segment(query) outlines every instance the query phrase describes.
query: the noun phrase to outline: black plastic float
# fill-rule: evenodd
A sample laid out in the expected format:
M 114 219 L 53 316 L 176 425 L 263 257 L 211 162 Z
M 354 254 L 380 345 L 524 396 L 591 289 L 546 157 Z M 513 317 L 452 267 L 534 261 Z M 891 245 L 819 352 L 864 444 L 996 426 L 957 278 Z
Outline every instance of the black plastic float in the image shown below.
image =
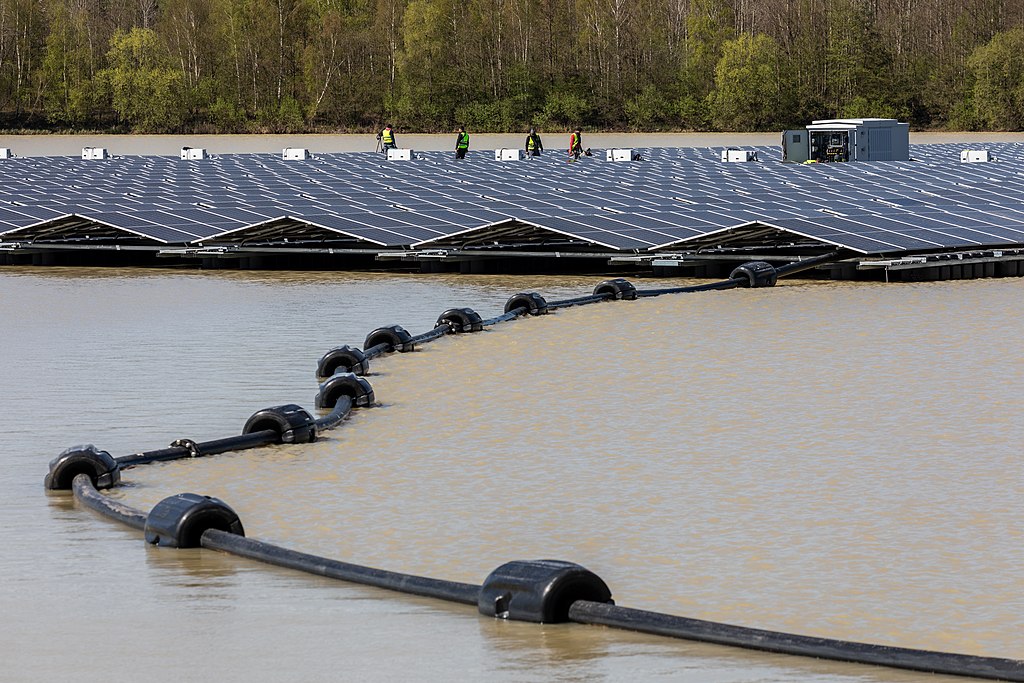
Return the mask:
M 120 470 L 118 462 L 107 452 L 99 449 L 91 444 L 69 447 L 50 462 L 48 472 L 44 480 L 44 487 L 49 490 L 71 490 L 74 478 L 79 474 L 87 474 L 97 489 L 109 488 L 118 484 L 120 480 Z
M 774 266 L 764 261 L 751 261 L 743 264 L 734 269 L 730 274 L 729 279 L 740 281 L 740 286 L 752 288 L 763 287 L 773 287 L 777 282 L 777 272 Z
M 414 351 L 414 345 L 411 341 L 412 337 L 401 325 L 392 325 L 375 329 L 367 335 L 364 343 L 363 350 L 367 357 L 384 353 Z M 383 347 L 382 351 L 371 355 L 371 349 L 377 349 Z
M 153 508 L 147 517 L 144 532 L 146 543 L 177 548 L 192 548 L 199 547 L 202 534 L 209 529 L 217 529 L 233 534 L 244 536 L 244 529 L 235 511 L 222 501 L 216 498 L 192 493 L 183 493 L 163 499 Z
M 316 375 L 318 379 L 328 378 L 339 371 L 363 376 L 369 372 L 369 361 L 361 349 L 345 345 L 328 350 L 321 358 L 318 363 Z
M 548 313 L 548 305 L 543 296 L 535 292 L 519 293 L 509 298 L 504 306 L 504 310 L 506 314 L 512 313 L 518 309 L 523 309 L 526 314 L 533 315 L 542 315 Z
M 448 326 L 453 333 L 468 333 L 482 331 L 484 328 L 483 322 L 479 314 L 470 308 L 454 308 L 444 311 L 438 318 L 434 328 L 439 327 Z
M 335 408 L 339 398 L 346 397 L 350 399 L 353 406 L 364 407 L 372 405 L 374 401 L 374 393 L 372 387 L 366 379 L 351 373 L 339 373 L 320 384 L 315 400 L 316 409 L 329 410 Z
M 627 280 L 620 278 L 610 280 L 599 283 L 594 289 L 592 293 L 596 296 L 603 296 L 617 300 L 635 300 L 637 297 L 637 291 L 634 285 Z
M 513 561 L 500 566 L 486 578 L 480 591 L 477 604 L 480 614 L 505 619 L 543 623 L 559 623 L 567 621 L 570 606 L 579 599 L 603 603 L 612 602 L 611 592 L 605 582 L 584 567 L 573 563 L 555 560 L 537 560 L 533 561 Z
M 260 410 L 248 419 L 243 428 L 243 434 L 250 434 L 263 431 L 271 431 L 277 433 L 277 443 L 307 443 L 317 441 L 317 431 L 314 418 L 303 408 L 293 403 Z

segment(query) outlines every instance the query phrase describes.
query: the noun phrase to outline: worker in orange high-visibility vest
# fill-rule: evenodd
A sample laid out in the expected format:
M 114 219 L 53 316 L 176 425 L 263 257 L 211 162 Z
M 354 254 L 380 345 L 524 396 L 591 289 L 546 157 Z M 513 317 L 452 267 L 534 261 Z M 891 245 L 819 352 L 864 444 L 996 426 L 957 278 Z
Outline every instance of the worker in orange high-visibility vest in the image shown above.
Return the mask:
M 571 135 L 568 153 L 571 161 L 577 161 L 583 153 L 581 129 L 577 128 Z

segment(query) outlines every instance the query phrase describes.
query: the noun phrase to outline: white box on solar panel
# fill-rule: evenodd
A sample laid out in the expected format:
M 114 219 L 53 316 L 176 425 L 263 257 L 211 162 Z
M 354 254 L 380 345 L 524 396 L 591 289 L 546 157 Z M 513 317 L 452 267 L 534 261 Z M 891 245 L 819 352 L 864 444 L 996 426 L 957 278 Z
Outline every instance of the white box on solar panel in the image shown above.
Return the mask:
M 992 161 L 992 158 L 988 150 L 962 150 L 960 158 L 961 162 L 966 163 L 975 163 Z
M 282 152 L 282 159 L 287 160 L 308 160 L 312 157 L 308 149 L 300 148 L 284 148 Z
M 629 161 L 633 160 L 633 149 L 610 149 L 606 151 L 606 161 L 613 161 L 617 162 L 622 161 Z
M 387 161 L 411 161 L 413 157 L 413 151 L 410 149 L 405 149 L 391 148 L 387 150 Z
M 92 147 L 84 147 L 82 150 L 82 160 L 100 160 L 110 158 L 106 148 Z
M 206 149 L 199 148 L 181 147 L 180 159 L 185 160 L 196 160 L 207 159 L 208 155 Z
M 509 149 L 495 149 L 495 160 L 502 161 L 517 161 L 525 158 L 525 154 L 523 150 L 519 149 Z
M 757 153 L 751 150 L 731 149 L 722 150 L 721 159 L 724 162 L 750 162 L 757 161 Z
M 10 148 L 0 148 L 0 159 L 9 159 L 14 158 L 14 154 Z

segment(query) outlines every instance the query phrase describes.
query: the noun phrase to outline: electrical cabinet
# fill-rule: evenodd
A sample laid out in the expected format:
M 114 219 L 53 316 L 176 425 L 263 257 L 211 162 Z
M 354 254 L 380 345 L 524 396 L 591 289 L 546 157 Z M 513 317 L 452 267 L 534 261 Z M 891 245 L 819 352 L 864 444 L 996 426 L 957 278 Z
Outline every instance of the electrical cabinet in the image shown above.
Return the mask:
M 783 161 L 802 163 L 810 162 L 825 163 L 857 161 L 892 161 L 909 160 L 909 124 L 899 122 L 894 119 L 869 118 L 865 119 L 842 119 L 814 121 L 804 129 L 783 131 Z

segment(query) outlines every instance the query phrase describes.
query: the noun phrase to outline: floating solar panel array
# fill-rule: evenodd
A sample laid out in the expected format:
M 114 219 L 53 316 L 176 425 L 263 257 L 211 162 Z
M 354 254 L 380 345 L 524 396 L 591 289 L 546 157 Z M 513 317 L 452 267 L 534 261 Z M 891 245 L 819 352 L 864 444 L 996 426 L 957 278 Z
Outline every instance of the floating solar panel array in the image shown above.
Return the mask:
M 722 163 L 719 148 L 641 149 L 642 161 L 608 162 L 601 153 L 571 164 L 557 151 L 532 160 L 497 162 L 489 152 L 472 153 L 462 162 L 440 152 L 419 153 L 411 162 L 387 162 L 374 153 L 325 154 L 308 160 L 287 160 L 267 155 L 231 155 L 188 161 L 173 157 L 127 157 L 98 161 L 52 157 L 23 157 L 0 161 L 0 242 L 41 245 L 66 243 L 147 245 L 155 248 L 224 245 L 235 247 L 328 247 L 342 250 L 489 249 L 574 250 L 601 253 L 681 252 L 754 243 L 836 246 L 871 255 L 1024 245 L 1024 144 L 985 144 L 997 161 L 986 163 L 960 163 L 961 145 L 914 145 L 911 161 L 784 165 L 776 148 L 756 147 L 760 162 Z

